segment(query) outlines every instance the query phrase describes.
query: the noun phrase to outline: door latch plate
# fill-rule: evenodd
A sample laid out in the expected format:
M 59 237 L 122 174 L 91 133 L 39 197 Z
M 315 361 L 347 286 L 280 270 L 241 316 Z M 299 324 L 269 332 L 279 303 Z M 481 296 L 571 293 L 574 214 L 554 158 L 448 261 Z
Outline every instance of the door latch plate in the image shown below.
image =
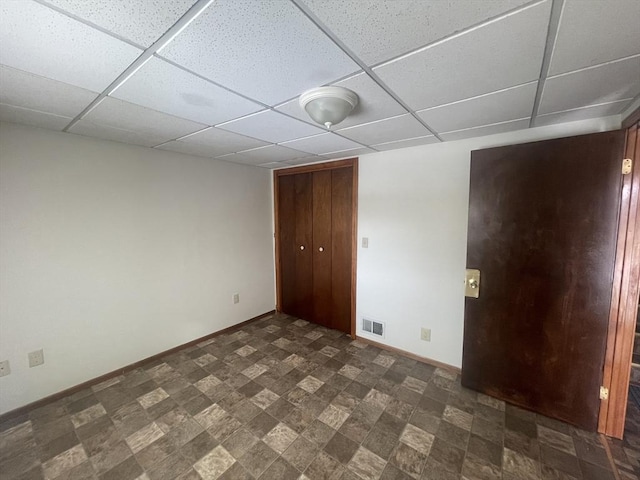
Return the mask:
M 466 269 L 465 278 L 465 297 L 477 298 L 479 297 L 480 285 L 480 270 L 474 269 Z

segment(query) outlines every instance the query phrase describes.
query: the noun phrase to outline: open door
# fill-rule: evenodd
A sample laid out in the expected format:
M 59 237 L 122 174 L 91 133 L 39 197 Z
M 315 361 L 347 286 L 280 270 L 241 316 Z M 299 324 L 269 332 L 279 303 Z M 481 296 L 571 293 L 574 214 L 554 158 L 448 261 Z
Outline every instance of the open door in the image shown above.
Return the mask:
M 471 160 L 470 200 L 467 254 L 467 268 L 480 270 L 479 298 L 466 298 L 462 378 L 463 385 L 530 410 L 594 431 L 597 425 L 615 257 L 622 175 L 624 132 L 615 131 L 567 138 L 474 151 Z

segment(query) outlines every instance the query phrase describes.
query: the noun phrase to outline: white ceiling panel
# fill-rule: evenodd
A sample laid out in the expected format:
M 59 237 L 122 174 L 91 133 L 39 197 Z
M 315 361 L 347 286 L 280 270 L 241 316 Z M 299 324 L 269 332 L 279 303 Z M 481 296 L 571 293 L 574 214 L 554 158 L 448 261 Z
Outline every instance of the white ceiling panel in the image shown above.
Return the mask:
M 351 158 L 367 154 L 376 153 L 376 150 L 364 147 L 358 148 L 345 150 L 327 153 L 322 155 L 322 157 L 328 160 L 338 160 L 347 158 Z
M 0 65 L 0 103 L 36 110 L 73 118 L 91 103 L 99 95 L 94 92 L 43 77 Z
M 375 73 L 413 109 L 423 109 L 487 93 L 536 80 L 539 76 L 545 44 L 551 1 L 546 1 L 464 34 L 437 44 L 374 69 Z
M 281 162 L 303 157 L 307 155 L 306 153 L 277 145 L 270 145 L 237 153 L 242 158 L 247 159 L 241 163 L 251 162 L 250 163 L 258 164 L 272 162 Z
M 292 166 L 301 165 L 326 161 L 324 158 L 316 156 L 309 156 L 307 157 L 303 157 L 291 160 L 288 160 L 284 162 L 287 166 Z
M 479 137 L 524 129 L 529 127 L 530 120 L 527 118 L 496 124 L 477 127 L 439 134 L 445 141 L 452 141 L 475 137 Z
M 284 146 L 292 148 L 309 153 L 316 154 L 322 154 L 356 148 L 360 148 L 362 146 L 353 141 L 339 136 L 333 133 L 326 133 L 299 139 L 283 143 Z
M 162 35 L 194 4 L 196 0 L 181 0 L 161 1 L 151 0 L 44 0 L 45 2 L 56 6 L 76 16 L 101 27 L 121 37 L 125 38 L 145 47 L 150 46 Z
M 417 112 L 420 117 L 432 128 L 439 132 L 446 132 L 523 118 L 532 114 L 537 87 L 537 81 L 528 84 L 441 106 Z
M 379 151 L 385 151 L 416 146 L 430 144 L 435 143 L 439 143 L 439 140 L 435 136 L 431 135 L 413 138 L 392 142 L 388 142 L 380 144 L 373 145 L 372 147 Z
M 358 66 L 300 12 L 292 3 L 279 0 L 218 0 L 211 6 L 162 51 L 162 55 L 210 79 L 266 104 L 274 105 L 299 95 L 304 90 L 325 84 L 359 70 Z
M 25 108 L 0 103 L 0 121 L 16 123 L 53 130 L 61 131 L 71 122 L 72 118 Z
M 576 109 L 560 112 L 537 116 L 535 123 L 536 127 L 541 126 L 569 122 L 593 118 L 615 115 L 621 112 L 630 102 L 630 100 L 626 100 L 603 104 L 589 107 Z
M 212 125 L 220 123 L 261 110 L 261 106 L 198 77 L 157 58 L 153 58 L 113 93 L 112 96 L 159 111 L 205 124 Z
M 270 163 L 260 164 L 259 163 L 258 167 L 270 169 L 284 168 L 289 167 L 289 165 L 283 162 L 268 162 Z
M 640 53 L 640 0 L 616 0 L 612 2 L 603 1 L 565 0 L 556 41 L 551 59 L 549 74 L 556 75 L 633 55 Z
M 210 158 L 221 155 L 213 151 L 212 147 L 205 145 L 175 140 L 156 147 L 157 149 L 171 151 L 186 154 Z
M 338 130 L 340 134 L 355 141 L 365 145 L 370 145 L 418 137 L 432 134 L 426 128 L 411 115 L 407 114 L 370 123 Z
M 160 139 L 154 145 L 178 138 L 206 127 L 200 124 L 172 116 L 113 98 L 107 97 L 88 113 L 80 123 L 84 121 L 90 122 L 98 126 L 102 126 L 139 133 L 143 139 Z M 71 131 L 81 133 L 74 126 Z
M 143 146 L 150 147 L 166 141 L 166 137 L 151 133 L 137 130 L 130 130 L 102 124 L 98 124 L 89 120 L 81 120 L 70 128 L 69 132 L 80 135 L 99 138 L 124 143 Z
M 223 130 L 213 127 L 200 131 L 179 140 L 186 143 L 192 143 L 206 146 L 215 151 L 217 156 L 255 148 L 268 145 L 268 142 L 266 142 L 234 133 Z
M 498 15 L 516 7 L 525 4 L 528 0 L 461 0 L 439 1 L 411 0 L 303 0 L 320 19 L 326 25 L 344 41 L 347 46 L 370 66 L 424 46 L 434 41 Z
M 31 1 L 14 1 L 0 1 L 0 63 L 22 70 L 97 92 L 101 92 L 127 67 L 142 53 L 139 49 L 70 18 L 49 8 Z
M 284 142 L 292 139 L 321 133 L 324 129 L 313 126 L 270 110 L 266 110 L 261 112 L 254 114 L 220 125 L 219 128 L 223 129 L 269 142 L 276 143 Z
M 538 114 L 549 113 L 616 101 L 634 97 L 640 93 L 640 55 L 626 59 L 546 79 Z
M 351 90 L 357 93 L 359 100 L 358 104 L 354 110 L 339 126 L 341 128 L 357 125 L 405 113 L 405 109 L 388 94 L 364 72 L 357 75 L 331 85 L 340 86 Z M 305 121 L 312 121 L 306 112 L 299 105 L 297 98 L 282 105 L 275 110 L 277 110 Z

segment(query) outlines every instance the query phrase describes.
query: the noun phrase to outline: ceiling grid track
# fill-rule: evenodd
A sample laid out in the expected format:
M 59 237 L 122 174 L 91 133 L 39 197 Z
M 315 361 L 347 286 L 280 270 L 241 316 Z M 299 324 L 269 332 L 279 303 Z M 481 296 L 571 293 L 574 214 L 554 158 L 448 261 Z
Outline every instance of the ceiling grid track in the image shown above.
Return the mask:
M 557 37 L 564 4 L 564 0 L 553 0 L 550 14 L 549 29 L 548 27 L 547 37 L 540 74 L 536 91 L 535 99 L 529 124 L 530 128 L 534 127 L 535 121 L 537 117 L 540 104 L 550 65 Z
M 66 132 L 98 105 L 108 96 L 133 75 L 148 61 L 159 51 L 169 43 L 207 8 L 215 0 L 199 0 L 176 22 L 155 42 L 148 48 L 132 63 L 101 93 L 61 131 Z

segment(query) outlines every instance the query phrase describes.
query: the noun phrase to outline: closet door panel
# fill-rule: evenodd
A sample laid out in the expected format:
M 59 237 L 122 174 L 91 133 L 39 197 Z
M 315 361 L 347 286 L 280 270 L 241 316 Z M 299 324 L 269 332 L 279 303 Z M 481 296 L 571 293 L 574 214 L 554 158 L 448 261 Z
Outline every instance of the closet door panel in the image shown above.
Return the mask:
M 331 256 L 332 260 L 331 281 L 332 298 L 331 303 L 332 317 L 331 327 L 350 334 L 351 328 L 351 291 L 352 217 L 353 168 L 341 168 L 332 170 L 332 184 L 331 219 L 332 245 Z
M 295 185 L 295 247 L 294 255 L 296 260 L 295 265 L 295 281 L 294 285 L 295 295 L 295 311 L 294 315 L 304 319 L 310 319 L 313 315 L 313 251 L 312 238 L 313 230 L 312 220 L 313 210 L 312 173 L 301 173 L 293 176 Z
M 332 195 L 331 182 L 332 172 L 329 170 L 313 172 L 313 291 L 314 297 L 313 301 L 314 309 L 313 320 L 318 323 L 327 327 L 331 327 L 332 301 L 332 266 L 331 261 L 332 241 Z
M 296 242 L 295 207 L 296 203 L 295 196 L 295 181 L 294 176 L 283 176 L 279 178 L 278 187 L 278 208 L 279 222 L 278 229 L 280 257 L 281 295 L 280 294 L 281 302 L 280 309 L 284 312 L 293 315 L 296 310 Z

